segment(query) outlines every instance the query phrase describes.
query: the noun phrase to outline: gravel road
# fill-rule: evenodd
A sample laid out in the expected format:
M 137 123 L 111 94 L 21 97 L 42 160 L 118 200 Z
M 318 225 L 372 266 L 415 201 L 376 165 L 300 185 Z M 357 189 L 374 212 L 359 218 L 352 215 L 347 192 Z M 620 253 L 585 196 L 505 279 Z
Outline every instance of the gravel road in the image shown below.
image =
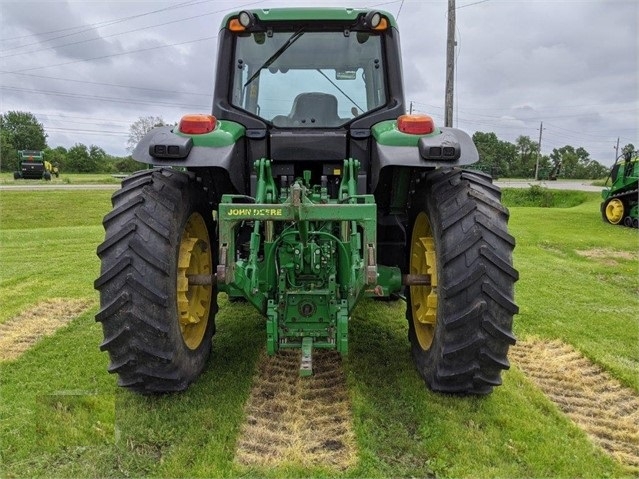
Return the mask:
M 574 190 L 592 192 L 600 192 L 604 188 L 600 186 L 594 186 L 590 184 L 590 180 L 558 181 L 546 181 L 524 180 L 511 180 L 506 179 L 495 181 L 495 184 L 501 188 L 528 188 L 533 185 L 538 185 L 545 188 L 563 190 Z
M 501 188 L 528 188 L 533 185 L 539 185 L 550 189 L 569 190 L 575 190 L 593 192 L 600 192 L 603 188 L 599 186 L 592 186 L 588 180 L 562 181 L 545 181 L 523 180 L 511 180 L 505 179 L 496 181 L 495 184 Z M 14 185 L 0 185 L 0 190 L 14 191 L 18 190 L 115 190 L 119 188 L 120 184 L 28 184 L 27 182 Z

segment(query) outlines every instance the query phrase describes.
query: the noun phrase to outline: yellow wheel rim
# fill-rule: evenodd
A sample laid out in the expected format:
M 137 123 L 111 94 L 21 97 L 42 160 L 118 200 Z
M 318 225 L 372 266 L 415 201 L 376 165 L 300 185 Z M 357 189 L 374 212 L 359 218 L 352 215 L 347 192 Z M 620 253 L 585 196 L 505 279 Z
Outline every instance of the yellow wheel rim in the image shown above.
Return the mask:
M 202 342 L 208 323 L 213 291 L 212 285 L 189 285 L 188 275 L 212 275 L 212 261 L 210 241 L 207 228 L 203 217 L 198 213 L 193 213 L 189 218 L 186 224 L 181 238 L 178 261 L 177 282 L 177 305 L 179 324 L 185 344 L 192 350 L 196 349 Z
M 428 350 L 432 344 L 437 320 L 437 263 L 434 236 L 427 215 L 421 211 L 415 221 L 411 240 L 410 263 L 410 274 L 426 275 L 430 276 L 430 285 L 418 286 L 410 286 L 410 293 L 413 323 L 416 336 L 420 346 L 424 350 Z
M 624 214 L 624 206 L 622 202 L 618 199 L 612 199 L 606 206 L 605 212 L 607 220 L 612 224 L 616 224 L 620 223 L 623 218 Z

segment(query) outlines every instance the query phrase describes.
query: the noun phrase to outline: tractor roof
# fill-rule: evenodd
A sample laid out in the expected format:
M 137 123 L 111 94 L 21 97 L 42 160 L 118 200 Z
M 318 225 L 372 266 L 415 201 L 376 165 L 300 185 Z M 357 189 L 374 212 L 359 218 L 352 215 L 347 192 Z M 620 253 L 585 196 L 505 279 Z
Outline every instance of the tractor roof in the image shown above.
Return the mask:
M 328 8 L 282 8 L 260 9 L 246 9 L 262 21 L 288 21 L 292 22 L 299 21 L 312 21 L 316 20 L 320 21 L 324 20 L 329 21 L 342 20 L 346 21 L 351 20 L 356 20 L 359 15 L 367 13 L 371 11 L 377 11 L 387 18 L 391 27 L 397 28 L 397 24 L 395 18 L 389 13 L 385 11 L 373 9 L 363 9 L 326 7 Z M 230 19 L 239 15 L 240 11 L 236 11 L 225 16 L 222 25 L 222 29 L 227 25 Z

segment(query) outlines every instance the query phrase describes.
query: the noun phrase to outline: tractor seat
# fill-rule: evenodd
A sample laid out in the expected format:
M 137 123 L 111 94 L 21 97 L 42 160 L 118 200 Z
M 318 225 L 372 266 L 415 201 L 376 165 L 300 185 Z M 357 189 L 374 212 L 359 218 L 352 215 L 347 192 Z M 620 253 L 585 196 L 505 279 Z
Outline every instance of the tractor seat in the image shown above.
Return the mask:
M 292 110 L 288 117 L 277 117 L 273 119 L 274 125 L 279 126 L 306 127 L 333 127 L 338 126 L 344 122 L 339 116 L 337 110 L 337 98 L 330 94 L 316 92 L 300 93 L 294 100 Z

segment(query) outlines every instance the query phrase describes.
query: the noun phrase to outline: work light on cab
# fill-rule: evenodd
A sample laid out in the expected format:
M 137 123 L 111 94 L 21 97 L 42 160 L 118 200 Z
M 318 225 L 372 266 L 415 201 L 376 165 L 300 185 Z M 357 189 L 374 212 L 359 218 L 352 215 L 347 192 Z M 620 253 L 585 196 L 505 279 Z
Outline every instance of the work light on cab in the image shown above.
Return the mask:
M 241 25 L 245 28 L 247 28 L 252 27 L 255 23 L 255 17 L 251 12 L 247 11 L 242 11 L 238 16 L 238 20 Z
M 256 22 L 256 18 L 254 14 L 248 11 L 241 11 L 238 16 L 229 20 L 228 25 L 229 30 L 233 32 L 242 32 L 247 30 L 255 26 Z
M 427 115 L 420 115 L 406 114 L 398 117 L 397 122 L 397 129 L 403 133 L 419 135 L 424 135 L 432 133 L 435 128 L 433 119 Z
M 381 13 L 377 11 L 372 11 L 364 16 L 363 23 L 365 27 L 370 29 L 377 30 L 384 30 L 388 28 L 388 24 L 387 19 L 383 17 Z
M 179 132 L 186 134 L 205 134 L 214 130 L 216 125 L 217 120 L 213 115 L 195 114 L 182 116 L 179 126 Z

